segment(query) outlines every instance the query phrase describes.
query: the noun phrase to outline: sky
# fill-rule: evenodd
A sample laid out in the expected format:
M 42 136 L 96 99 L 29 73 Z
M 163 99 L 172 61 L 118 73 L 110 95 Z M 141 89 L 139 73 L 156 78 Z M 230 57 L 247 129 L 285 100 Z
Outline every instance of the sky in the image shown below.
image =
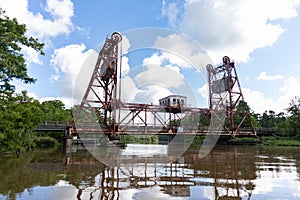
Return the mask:
M 73 0 L 0 0 L 0 7 L 5 10 L 7 16 L 17 18 L 19 23 L 26 24 L 27 30 L 27 35 L 35 37 L 45 44 L 45 56 L 38 55 L 30 48 L 23 48 L 29 75 L 37 79 L 35 84 L 25 85 L 15 80 L 17 93 L 27 89 L 29 95 L 42 101 L 60 98 L 68 108 L 78 103 L 90 78 L 90 72 L 93 68 L 99 50 L 105 39 L 115 32 L 120 32 L 122 36 L 122 100 L 131 102 L 158 103 L 158 99 L 162 98 L 170 94 L 180 94 L 188 96 L 188 105 L 195 107 L 207 107 L 207 76 L 205 68 L 208 63 L 217 66 L 222 62 L 222 56 L 228 56 L 234 60 L 243 94 L 251 109 L 258 114 L 270 109 L 277 113 L 285 111 L 293 97 L 300 96 L 300 68 L 298 63 L 300 48 L 300 20 L 299 16 L 300 8 L 300 0 L 181 0 L 159 0 L 145 1 L 123 0 L 115 1 L 91 0 L 87 1 Z

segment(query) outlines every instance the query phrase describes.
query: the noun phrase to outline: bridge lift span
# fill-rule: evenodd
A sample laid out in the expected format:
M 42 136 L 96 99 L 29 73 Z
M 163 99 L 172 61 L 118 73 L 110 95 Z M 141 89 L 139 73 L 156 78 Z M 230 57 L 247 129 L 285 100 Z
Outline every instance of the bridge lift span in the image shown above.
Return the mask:
M 190 134 L 206 134 L 210 125 L 210 120 L 212 116 L 217 111 L 225 114 L 224 126 L 220 129 L 213 130 L 218 134 L 230 135 L 234 137 L 241 135 L 256 135 L 256 131 L 250 118 L 250 113 L 246 110 L 241 112 L 237 110 L 237 106 L 240 101 L 244 99 L 238 78 L 234 62 L 231 62 L 228 56 L 223 57 L 223 64 L 215 68 L 211 64 L 207 65 L 209 91 L 209 108 L 198 108 L 182 107 L 179 105 L 158 105 L 122 102 L 121 99 L 121 89 L 118 77 L 120 77 L 122 52 L 120 46 L 122 39 L 122 35 L 115 31 L 105 42 L 100 52 L 89 83 L 81 103 L 77 110 L 74 118 L 75 126 L 77 132 L 102 133 L 107 135 L 130 134 L 171 134 L 179 132 Z M 243 124 L 250 121 L 250 127 L 244 128 Z M 180 126 L 184 123 L 184 127 Z

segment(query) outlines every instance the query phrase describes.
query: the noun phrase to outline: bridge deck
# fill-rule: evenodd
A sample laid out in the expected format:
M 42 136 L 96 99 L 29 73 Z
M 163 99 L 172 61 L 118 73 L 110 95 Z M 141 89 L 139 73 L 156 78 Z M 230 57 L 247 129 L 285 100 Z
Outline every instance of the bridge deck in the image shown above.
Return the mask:
M 141 126 L 137 125 L 135 126 L 127 126 L 126 129 L 121 132 L 117 132 L 118 134 L 122 135 L 157 135 L 159 134 L 164 135 L 175 134 L 198 135 L 205 135 L 209 134 L 224 135 L 230 135 L 229 131 L 217 129 L 210 129 L 207 127 L 203 127 L 199 129 L 191 129 L 193 128 L 183 130 L 179 133 L 176 129 L 172 131 L 171 130 L 167 131 L 163 127 L 158 125 L 156 126 Z M 110 130 L 106 130 L 100 127 L 99 124 L 91 123 L 85 123 L 83 124 L 76 124 L 76 130 L 72 133 L 87 134 L 111 134 Z M 44 122 L 36 127 L 35 131 L 65 131 L 70 128 L 71 124 L 67 122 Z M 272 128 L 256 128 L 256 136 L 270 136 L 276 133 L 276 129 Z M 237 132 L 236 136 L 251 136 L 255 135 L 251 129 L 243 128 Z
M 35 131 L 63 131 L 67 130 L 70 126 L 70 123 L 68 122 L 51 121 L 50 121 L 46 121 L 38 125 L 35 129 Z

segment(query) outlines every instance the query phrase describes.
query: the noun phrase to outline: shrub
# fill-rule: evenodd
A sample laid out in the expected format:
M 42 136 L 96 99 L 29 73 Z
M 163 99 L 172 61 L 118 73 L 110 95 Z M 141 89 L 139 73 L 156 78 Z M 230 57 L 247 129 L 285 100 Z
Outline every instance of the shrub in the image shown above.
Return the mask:
M 40 136 L 35 138 L 35 142 L 37 146 L 37 147 L 46 148 L 50 147 L 54 147 L 58 145 L 58 143 L 54 138 L 45 136 Z

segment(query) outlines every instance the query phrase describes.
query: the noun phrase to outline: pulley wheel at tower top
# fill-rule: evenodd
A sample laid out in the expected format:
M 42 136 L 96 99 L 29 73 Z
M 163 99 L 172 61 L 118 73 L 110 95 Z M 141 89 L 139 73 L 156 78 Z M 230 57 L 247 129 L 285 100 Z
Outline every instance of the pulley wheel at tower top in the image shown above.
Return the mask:
M 213 66 L 210 64 L 209 63 L 206 67 L 208 72 L 212 72 L 213 70 Z
M 230 62 L 230 58 L 228 56 L 224 56 L 223 59 L 222 59 L 224 64 L 229 64 Z
M 112 40 L 117 43 L 119 43 L 122 39 L 122 35 L 118 32 L 114 32 L 111 36 L 111 40 Z

